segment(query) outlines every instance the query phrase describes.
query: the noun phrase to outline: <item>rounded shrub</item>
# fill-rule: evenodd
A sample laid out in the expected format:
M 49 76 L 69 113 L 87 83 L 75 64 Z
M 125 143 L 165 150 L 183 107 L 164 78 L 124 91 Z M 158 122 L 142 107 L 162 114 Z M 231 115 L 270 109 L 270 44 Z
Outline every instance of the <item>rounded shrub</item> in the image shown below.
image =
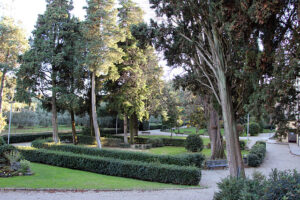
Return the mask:
M 148 143 L 152 144 L 152 147 L 163 147 L 164 145 L 163 140 L 160 138 L 151 138 L 147 140 L 147 144 Z
M 185 143 L 185 147 L 188 151 L 195 152 L 199 152 L 203 150 L 203 146 L 204 147 L 202 138 L 199 135 L 193 134 L 191 135 L 190 135 L 186 138 Z
M 239 142 L 240 144 L 240 148 L 241 150 L 245 150 L 246 146 L 246 142 L 244 140 L 240 140 Z
M 250 122 L 249 128 L 249 132 L 251 136 L 255 136 L 258 135 L 258 134 L 261 130 L 260 125 L 258 123 L 252 122 L 251 124 Z

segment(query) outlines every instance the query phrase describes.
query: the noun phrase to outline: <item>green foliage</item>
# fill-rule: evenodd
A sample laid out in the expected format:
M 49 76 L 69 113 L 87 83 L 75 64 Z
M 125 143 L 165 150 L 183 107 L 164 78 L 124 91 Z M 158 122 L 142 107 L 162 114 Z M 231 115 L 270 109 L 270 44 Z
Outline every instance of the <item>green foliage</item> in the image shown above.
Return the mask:
M 245 150 L 246 145 L 246 141 L 242 140 L 239 141 L 240 145 L 240 149 L 242 150 Z
M 247 158 L 248 160 L 248 166 L 254 167 L 258 167 L 263 161 L 265 157 L 266 151 L 266 143 L 261 141 L 258 141 L 251 149 Z
M 46 132 L 44 133 L 40 133 L 24 134 L 18 134 L 10 135 L 10 143 L 18 143 L 31 142 L 39 138 L 47 138 L 52 136 L 52 133 Z M 7 142 L 7 137 L 9 136 L 5 135 L 3 137 Z
M 163 142 L 164 145 L 167 146 L 179 146 L 184 147 L 185 145 L 185 139 L 181 139 L 167 138 L 162 138 Z M 146 144 L 148 139 L 149 138 L 140 137 L 136 137 L 134 138 L 135 142 L 135 143 L 144 144 Z
M 202 151 L 204 147 L 202 138 L 198 135 L 195 134 L 191 135 L 190 135 L 186 138 L 185 143 L 185 147 L 188 151 L 195 152 L 200 152 Z
M 3 155 L 10 163 L 11 164 L 12 164 L 19 161 L 21 158 L 21 154 L 16 150 L 10 150 L 12 151 L 7 151 L 3 153 Z
M 178 184 L 187 185 L 198 185 L 201 178 L 201 173 L 200 169 L 192 167 L 183 167 L 172 165 L 166 165 L 154 163 L 146 163 L 135 161 L 127 161 L 110 158 L 104 158 L 93 156 L 76 154 L 68 152 L 55 151 L 31 149 L 24 149 L 20 149 L 22 153 L 26 159 L 32 162 L 36 162 L 58 166 L 63 167 L 74 169 L 78 169 L 108 175 L 125 177 L 157 182 Z
M 289 171 L 291 170 L 285 171 L 279 171 L 277 169 L 273 170 L 269 177 L 265 186 L 265 191 L 264 198 L 262 199 L 269 200 L 277 199 L 290 200 L 295 200 L 300 199 L 300 174 L 296 171 Z
M 4 138 L 0 136 L 0 146 L 7 144 L 6 143 L 4 139 L 2 139 Z
M 261 200 L 264 193 L 264 179 L 259 176 L 258 176 L 253 179 L 243 178 L 231 178 L 229 177 L 224 179 L 219 183 L 218 184 L 219 191 L 214 195 L 214 200 L 237 200 L 246 199 L 257 200 Z
M 259 124 L 255 122 L 253 122 L 249 124 L 249 133 L 251 136 L 255 136 L 259 134 L 261 130 L 261 128 Z
M 147 140 L 147 144 L 148 143 L 152 144 L 152 147 L 163 147 L 164 145 L 162 138 L 150 138 Z
M 283 171 L 278 171 L 277 169 L 273 169 L 268 178 L 267 178 L 262 175 L 257 173 L 253 175 L 252 179 L 248 178 L 242 179 L 244 178 L 225 178 L 218 184 L 219 192 L 215 193 L 214 200 L 238 200 L 242 199 L 261 200 L 288 200 L 286 199 L 296 200 L 300 198 L 299 183 L 300 185 L 300 174 L 296 171 L 289 171 L 291 170 Z
M 156 155 L 138 152 L 126 151 L 115 150 L 105 149 L 100 149 L 78 146 L 71 145 L 67 145 L 59 144 L 61 145 L 56 145 L 52 143 L 48 143 L 43 140 L 37 140 L 32 142 L 32 146 L 36 148 L 42 148 L 51 150 L 55 150 L 68 152 L 72 152 L 77 154 L 94 155 L 92 156 L 107 157 L 114 158 L 124 160 L 132 160 L 151 163 L 152 162 L 158 162 L 164 164 L 169 164 L 183 166 L 198 166 L 200 169 L 204 160 L 204 156 L 200 154 L 189 154 L 177 156 L 160 155 Z
M 21 167 L 19 171 L 23 173 L 26 173 L 30 171 L 30 162 L 26 160 L 22 159 L 21 161 L 20 159 L 20 165 Z

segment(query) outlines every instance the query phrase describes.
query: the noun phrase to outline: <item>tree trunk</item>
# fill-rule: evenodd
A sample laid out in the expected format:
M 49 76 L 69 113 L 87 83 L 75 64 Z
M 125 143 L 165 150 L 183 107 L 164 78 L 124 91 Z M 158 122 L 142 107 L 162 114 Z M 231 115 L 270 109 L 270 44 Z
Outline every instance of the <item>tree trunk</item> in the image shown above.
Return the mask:
M 221 66 L 218 70 L 218 76 L 219 80 L 218 82 L 218 86 L 220 97 L 221 102 L 222 112 L 224 123 L 224 131 L 226 139 L 226 145 L 228 161 L 229 165 L 230 175 L 232 177 L 245 177 L 244 165 L 243 162 L 241 154 L 239 142 L 239 138 L 236 129 L 236 122 L 235 120 L 233 108 L 231 96 L 228 85 L 227 84 L 225 73 L 222 69 Z
M 208 130 L 211 143 L 211 159 L 215 160 L 216 159 L 223 159 L 225 156 L 223 143 L 223 139 L 220 131 L 219 118 L 219 116 L 216 110 L 211 105 L 210 108 L 209 113 L 209 117 Z
M 100 132 L 97 120 L 96 105 L 96 101 L 95 84 L 95 72 L 93 72 L 92 75 L 92 92 L 91 90 L 92 94 L 92 111 L 93 123 L 95 135 L 97 143 L 98 148 L 102 149 L 100 137 Z
M 124 143 L 127 144 L 128 144 L 127 129 L 127 117 L 124 113 Z
M 4 83 L 6 74 L 6 70 L 4 70 L 2 76 L 0 88 L 0 114 L 2 114 L 2 105 L 3 97 L 2 99 L 3 95 Z
M 134 125 L 134 121 L 133 123 L 134 119 L 133 121 L 133 115 L 131 115 L 129 119 L 129 127 L 130 131 L 129 129 L 130 133 L 130 144 L 134 144 L 134 129 L 133 131 L 134 127 L 133 129 Z
M 75 115 L 73 110 L 70 111 L 71 118 L 72 132 L 72 134 L 73 144 L 76 145 L 78 144 L 78 139 L 76 133 L 75 119 Z
M 55 85 L 56 87 L 55 81 L 52 81 L 53 85 L 51 86 L 53 86 L 52 93 L 52 102 L 51 100 L 52 106 L 52 119 L 53 135 L 53 141 L 56 143 L 58 143 L 59 139 L 58 137 L 58 133 L 57 116 L 57 109 L 56 100 L 56 96 Z

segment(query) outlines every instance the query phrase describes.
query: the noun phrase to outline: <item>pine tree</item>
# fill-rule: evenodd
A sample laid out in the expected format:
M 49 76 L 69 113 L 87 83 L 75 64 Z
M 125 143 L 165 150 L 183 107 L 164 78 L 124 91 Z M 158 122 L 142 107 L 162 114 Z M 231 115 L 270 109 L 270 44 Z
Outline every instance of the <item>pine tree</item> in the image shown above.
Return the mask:
M 119 29 L 116 23 L 117 11 L 114 7 L 115 7 L 114 0 L 88 0 L 87 14 L 85 24 L 84 34 L 87 44 L 87 49 L 86 64 L 91 72 L 92 74 L 91 83 L 92 87 L 91 91 L 92 95 L 92 112 L 94 129 L 98 147 L 101 148 L 100 133 L 99 126 L 97 121 L 96 102 L 95 79 L 96 76 L 100 78 L 100 86 L 104 81 L 109 80 L 116 80 L 119 76 L 117 72 L 116 64 L 122 61 L 122 57 L 123 53 L 117 44 L 124 37 L 120 33 Z
M 59 81 L 59 73 L 65 66 L 65 60 L 67 45 L 66 41 L 69 36 L 69 24 L 71 20 L 72 1 L 64 0 L 47 0 L 47 7 L 45 12 L 43 15 L 39 15 L 35 29 L 33 32 L 33 39 L 31 39 L 30 44 L 31 48 L 22 57 L 22 64 L 17 74 L 18 78 L 17 83 L 17 98 L 22 101 L 31 102 L 31 96 L 40 99 L 44 105 L 51 106 L 52 114 L 53 140 L 57 143 L 59 139 L 58 136 L 57 111 L 58 110 L 57 103 L 57 95 L 60 90 Z

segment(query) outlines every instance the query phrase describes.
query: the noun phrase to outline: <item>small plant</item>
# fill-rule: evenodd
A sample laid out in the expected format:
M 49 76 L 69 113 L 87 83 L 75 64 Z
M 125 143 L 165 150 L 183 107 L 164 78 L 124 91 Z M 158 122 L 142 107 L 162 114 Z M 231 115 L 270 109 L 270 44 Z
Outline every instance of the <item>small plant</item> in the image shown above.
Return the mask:
M 18 151 L 14 150 L 13 151 L 9 151 L 4 153 L 4 157 L 9 161 L 11 165 L 14 163 L 18 162 L 21 158 L 21 155 Z
M 204 147 L 202 138 L 198 135 L 194 134 L 190 135 L 186 138 L 185 144 L 185 148 L 189 151 L 194 152 L 201 152 L 203 150 L 203 146 Z
M 20 165 L 21 167 L 19 171 L 23 173 L 27 173 L 30 172 L 30 162 L 26 160 L 24 160 L 24 159 L 20 161 Z

